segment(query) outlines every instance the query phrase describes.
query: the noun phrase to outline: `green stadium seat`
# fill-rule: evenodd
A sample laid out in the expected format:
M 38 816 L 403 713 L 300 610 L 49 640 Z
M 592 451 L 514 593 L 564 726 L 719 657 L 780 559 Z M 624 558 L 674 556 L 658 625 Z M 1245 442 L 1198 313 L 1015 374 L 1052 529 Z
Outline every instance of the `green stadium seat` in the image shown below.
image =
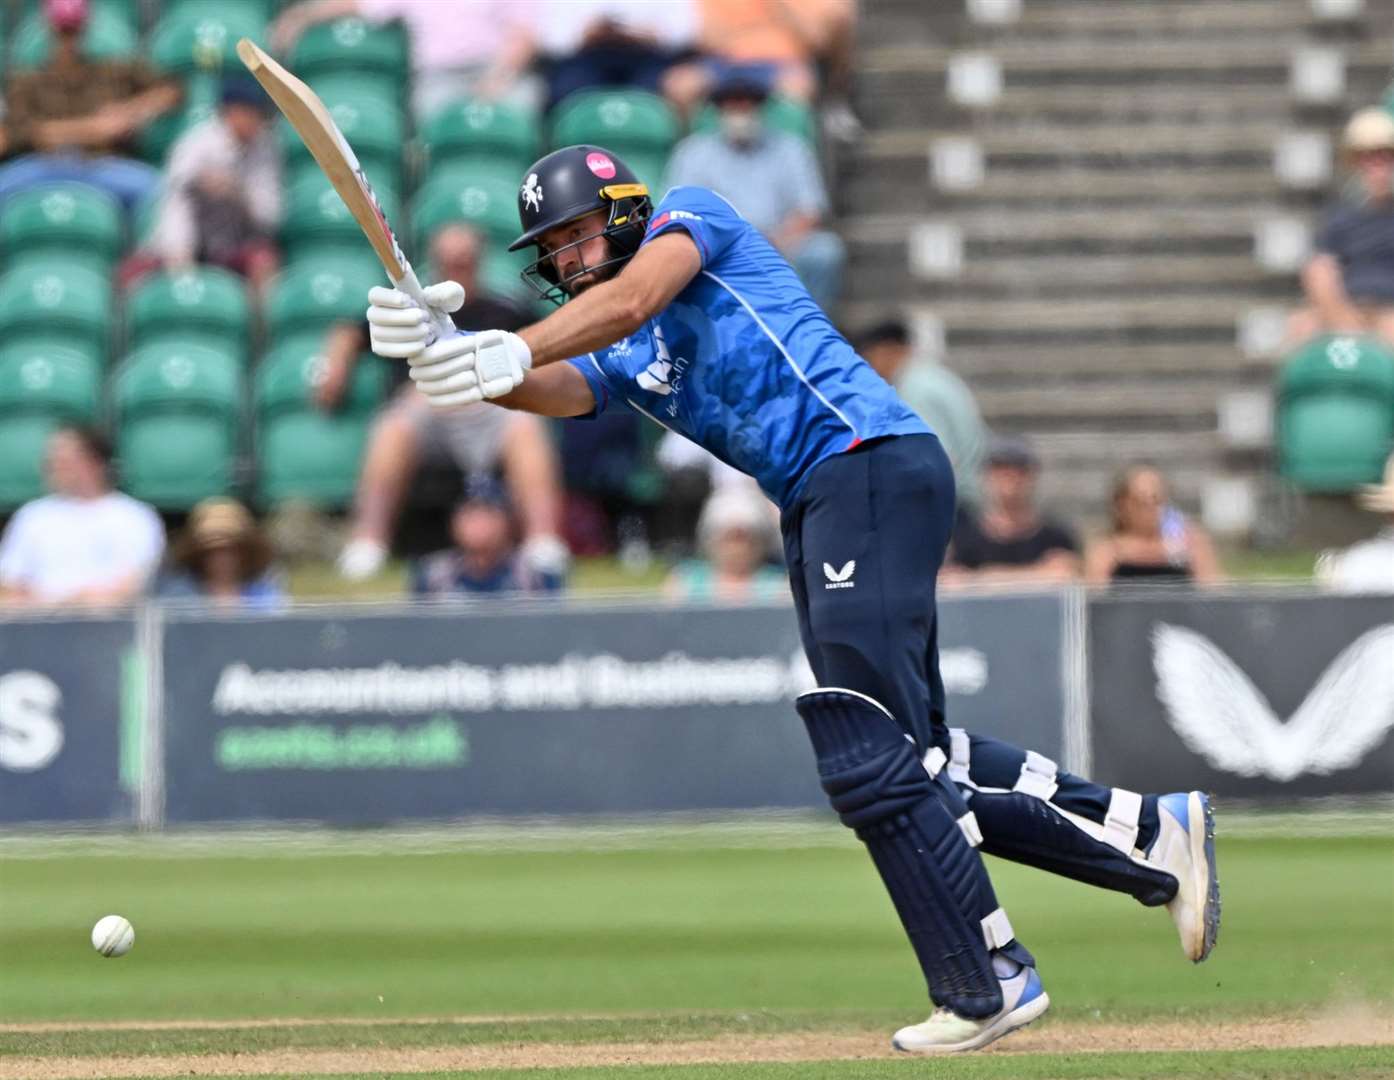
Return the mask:
M 134 58 L 139 52 L 137 20 L 122 12 L 123 5 L 114 3 L 94 4 L 82 37 L 83 54 L 92 59 Z M 12 69 L 29 69 L 40 67 L 47 62 L 51 50 L 52 38 L 46 18 L 42 11 L 33 11 L 14 28 L 12 51 L 10 59 Z
M 0 343 L 10 345 L 63 336 L 71 339 L 75 346 L 104 356 L 109 344 L 113 317 L 112 287 L 109 275 L 94 269 L 87 260 L 52 256 L 26 259 L 22 266 L 12 269 L 0 278 Z
M 141 280 L 128 299 L 127 316 L 131 348 L 138 349 L 163 341 L 208 344 L 214 347 L 235 348 L 245 359 L 250 335 L 250 308 L 245 281 L 233 272 L 215 267 L 198 267 L 176 274 L 158 273 Z
M 0 349 L 0 509 L 9 509 L 44 493 L 42 470 L 44 446 L 49 434 L 62 423 L 86 423 L 97 416 L 100 386 L 100 366 L 91 356 L 53 344 Z
M 261 504 L 271 506 L 289 499 L 304 500 L 326 508 L 343 507 L 352 499 L 372 417 L 383 398 L 386 373 L 381 362 L 369 352 L 360 357 L 343 404 L 332 413 L 318 409 L 311 400 L 311 392 L 322 371 L 323 359 L 319 352 L 320 338 L 297 336 L 271 350 L 256 371 L 254 394 L 256 425 L 257 491 Z
M 399 191 L 402 172 L 402 148 L 405 141 L 405 116 L 395 102 L 351 76 L 326 76 L 317 81 L 313 86 L 353 150 L 364 170 L 377 188 L 377 177 L 391 180 L 386 187 Z M 289 124 L 283 121 L 279 125 L 289 173 L 298 181 L 305 166 L 314 164 L 308 150 Z
M 321 333 L 333 323 L 344 321 L 363 322 L 368 305 L 367 294 L 370 287 L 389 284 L 384 270 L 365 242 L 358 251 L 337 253 L 298 260 L 287 267 L 272 285 L 266 315 L 271 338 L 276 341 L 304 332 Z
M 150 35 L 149 54 L 154 64 L 163 71 L 181 74 L 243 69 L 235 53 L 236 42 L 244 35 L 264 45 L 266 25 L 264 13 L 255 4 L 228 3 L 223 0 L 190 0 L 169 10 L 158 20 Z
M 220 95 L 221 75 L 209 72 L 195 72 L 184 80 L 184 96 L 180 107 L 154 119 L 140 132 L 139 145 L 142 158 L 152 164 L 162 165 L 174 143 L 190 128 L 212 117 L 216 111 Z
M 677 114 L 661 97 L 644 91 L 630 90 L 587 90 L 570 95 L 555 107 L 551 142 L 557 147 L 587 143 L 605 147 L 621 157 L 652 190 L 661 181 L 666 161 L 680 130 Z
M 322 172 L 316 168 L 305 172 L 293 181 L 286 198 L 286 209 L 281 230 L 282 245 L 292 260 L 311 252 L 318 254 L 328 249 L 361 249 L 366 241 L 354 217 Z M 398 199 L 392 189 L 373 184 L 374 191 L 389 222 L 398 227 L 402 221 Z
M 1387 456 L 1394 448 L 1394 353 L 1375 339 L 1346 336 L 1322 336 L 1308 343 L 1286 362 L 1279 376 L 1277 430 L 1278 472 L 1304 490 L 1319 492 L 1347 492 L 1364 483 L 1379 482 Z
M 520 180 L 523 172 L 539 155 L 540 135 L 537 119 L 530 111 L 501 103 L 467 100 L 459 100 L 446 105 L 427 120 L 421 132 L 421 139 L 428 152 L 431 169 L 465 165 L 495 174 L 504 173 L 514 184 Z
M 228 493 L 233 489 L 243 390 L 240 359 L 233 353 L 199 345 L 160 344 L 135 351 L 123 362 L 113 381 L 116 448 L 124 488 L 132 495 L 167 510 L 187 509 L 204 498 Z
M 0 251 L 11 266 L 19 258 L 30 259 L 55 253 L 90 257 L 96 265 L 110 266 L 123 247 L 123 224 L 120 204 L 102 190 L 81 183 L 55 183 L 19 192 L 8 199 L 0 210 Z
M 395 101 L 400 101 L 409 83 L 409 49 L 405 30 L 400 23 L 373 25 L 358 17 L 346 17 L 319 24 L 308 29 L 295 43 L 289 67 L 312 85 L 322 76 L 354 76 L 361 85 Z
M 809 106 L 789 98 L 775 96 L 768 99 L 762 110 L 763 123 L 770 129 L 783 131 L 797 135 L 813 146 L 817 140 L 817 123 L 814 113 Z M 708 105 L 699 112 L 692 125 L 692 132 L 713 132 L 719 129 L 719 112 L 715 106 Z
M 429 246 L 429 239 L 440 226 L 452 222 L 462 222 L 471 225 L 485 235 L 489 243 L 491 257 L 500 256 L 520 231 L 517 207 L 517 180 L 506 181 L 500 177 L 480 177 L 470 167 L 435 171 L 416 197 L 412 209 L 416 252 L 424 258 Z

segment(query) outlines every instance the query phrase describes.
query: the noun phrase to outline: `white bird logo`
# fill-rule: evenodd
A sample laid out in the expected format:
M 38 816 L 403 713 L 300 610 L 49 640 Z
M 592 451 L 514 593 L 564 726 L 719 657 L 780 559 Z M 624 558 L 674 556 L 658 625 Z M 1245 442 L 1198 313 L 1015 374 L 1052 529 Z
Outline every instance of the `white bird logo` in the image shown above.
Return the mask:
M 1214 767 L 1241 776 L 1261 776 L 1284 782 L 1308 772 L 1323 775 L 1357 766 L 1394 726 L 1394 623 L 1377 627 L 1364 634 L 1338 656 L 1287 723 L 1282 723 L 1249 677 L 1222 651 L 1200 633 L 1160 622 L 1152 633 L 1158 699 L 1164 704 L 1169 721 L 1185 745 Z
M 531 172 L 527 177 L 524 185 L 520 193 L 525 205 L 532 210 L 539 210 L 544 197 L 538 175 Z
M 840 570 L 836 570 L 827 562 L 823 562 L 823 570 L 828 581 L 834 583 L 844 582 L 851 578 L 856 568 L 856 560 L 849 560 Z

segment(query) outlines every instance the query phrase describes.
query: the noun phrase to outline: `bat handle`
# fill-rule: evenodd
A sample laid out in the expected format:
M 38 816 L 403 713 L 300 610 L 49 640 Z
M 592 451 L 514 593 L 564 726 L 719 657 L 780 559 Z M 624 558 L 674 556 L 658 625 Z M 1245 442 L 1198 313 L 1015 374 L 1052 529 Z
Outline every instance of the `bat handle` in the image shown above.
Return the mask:
M 457 328 L 448 314 L 432 308 L 425 297 L 424 290 L 412 267 L 403 260 L 404 275 L 393 285 L 412 298 L 430 317 L 431 334 L 426 344 L 430 344 L 437 340 L 454 334 Z

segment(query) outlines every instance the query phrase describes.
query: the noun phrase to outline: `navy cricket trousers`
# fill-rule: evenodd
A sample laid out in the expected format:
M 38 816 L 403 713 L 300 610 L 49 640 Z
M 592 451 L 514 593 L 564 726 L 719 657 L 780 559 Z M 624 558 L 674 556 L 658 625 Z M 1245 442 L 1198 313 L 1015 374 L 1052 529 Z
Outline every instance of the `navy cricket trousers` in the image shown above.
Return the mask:
M 819 685 L 849 688 L 872 697 L 885 706 L 914 739 L 922 754 L 932 745 L 948 751 L 943 686 L 938 664 L 935 579 L 949 543 L 955 507 L 955 487 L 951 464 L 937 436 L 913 434 L 870 441 L 815 465 L 794 502 L 783 511 L 781 522 L 785 553 L 804 649 Z

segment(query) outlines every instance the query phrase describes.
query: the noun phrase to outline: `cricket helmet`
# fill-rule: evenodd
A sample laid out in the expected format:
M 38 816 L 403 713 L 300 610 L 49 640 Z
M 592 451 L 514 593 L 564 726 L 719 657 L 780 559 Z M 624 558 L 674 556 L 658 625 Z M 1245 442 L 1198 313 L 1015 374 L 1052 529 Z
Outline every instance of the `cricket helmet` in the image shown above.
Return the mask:
M 570 278 L 607 268 L 612 275 L 638 250 L 653 205 L 647 187 L 618 157 L 603 148 L 591 145 L 578 145 L 561 148 L 541 158 L 528 169 L 519 188 L 518 205 L 522 233 L 508 248 L 515 251 L 537 244 L 539 258 L 523 270 L 522 277 L 545 299 L 561 305 L 571 294 L 568 280 L 559 280 L 553 253 L 540 249 L 540 237 L 551 229 L 599 210 L 607 211 L 606 223 L 599 233 L 609 240 L 611 255 L 605 262 L 581 269 Z M 581 245 L 597 234 L 592 234 L 558 250 Z

